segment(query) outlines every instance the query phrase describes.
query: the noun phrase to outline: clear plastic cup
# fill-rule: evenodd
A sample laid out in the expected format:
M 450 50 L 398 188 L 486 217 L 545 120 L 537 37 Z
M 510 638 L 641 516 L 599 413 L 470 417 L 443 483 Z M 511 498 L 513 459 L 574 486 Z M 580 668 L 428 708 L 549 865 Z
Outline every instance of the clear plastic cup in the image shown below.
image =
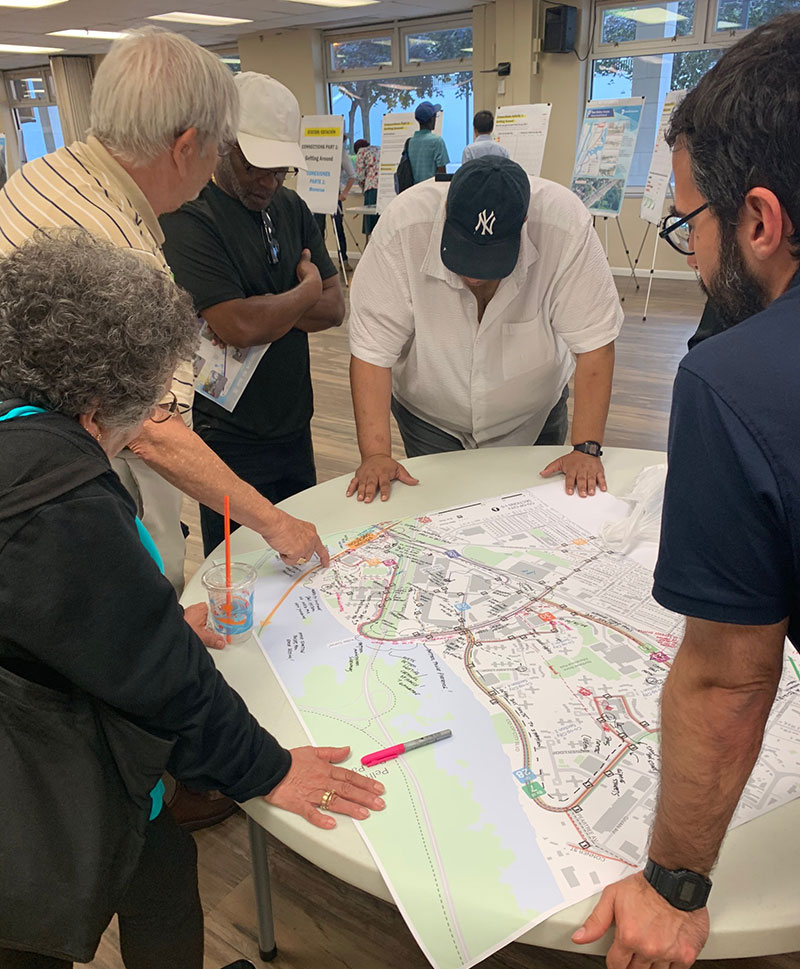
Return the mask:
M 233 562 L 231 566 L 231 585 L 227 586 L 225 565 L 213 566 L 202 575 L 202 582 L 208 593 L 211 617 L 214 630 L 222 635 L 229 636 L 231 644 L 243 641 L 249 637 L 253 627 L 253 609 L 254 587 L 258 572 L 254 568 L 246 564 Z

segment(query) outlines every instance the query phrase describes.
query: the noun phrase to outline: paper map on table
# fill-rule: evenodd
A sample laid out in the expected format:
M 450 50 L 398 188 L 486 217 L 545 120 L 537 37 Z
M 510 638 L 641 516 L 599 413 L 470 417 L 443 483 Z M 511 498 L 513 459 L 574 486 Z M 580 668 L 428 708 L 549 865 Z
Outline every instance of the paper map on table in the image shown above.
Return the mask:
M 555 501 L 556 484 L 328 538 L 332 567 L 310 571 L 266 563 L 256 589 L 256 618 L 262 647 L 315 743 L 352 746 L 350 763 L 385 782 L 387 807 L 359 827 L 413 933 L 432 964 L 443 969 L 473 965 L 560 908 L 584 898 L 642 865 L 657 790 L 659 693 L 681 634 L 683 619 L 660 608 L 651 597 L 652 573 L 631 558 L 606 551 L 586 524 L 586 516 L 623 503 L 609 496 Z M 741 824 L 800 793 L 800 680 L 789 656 L 761 758 L 735 818 Z M 367 771 L 358 764 L 363 754 L 445 728 L 453 729 L 453 737 Z M 558 506 L 580 512 L 584 525 L 566 518 Z

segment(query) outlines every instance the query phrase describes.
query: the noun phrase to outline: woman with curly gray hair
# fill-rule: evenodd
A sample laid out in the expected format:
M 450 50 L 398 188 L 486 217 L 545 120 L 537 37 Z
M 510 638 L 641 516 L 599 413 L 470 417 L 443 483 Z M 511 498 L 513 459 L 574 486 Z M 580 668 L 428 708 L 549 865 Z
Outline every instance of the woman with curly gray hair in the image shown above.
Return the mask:
M 190 351 L 197 328 L 190 300 L 163 274 L 131 254 L 78 232 L 36 237 L 0 264 L 0 616 L 0 969 L 59 969 L 90 960 L 112 915 L 118 912 L 121 950 L 127 969 L 202 969 L 203 933 L 194 842 L 161 807 L 163 769 L 201 789 L 219 789 L 239 802 L 257 796 L 328 828 L 333 820 L 317 811 L 321 792 L 339 790 L 334 810 L 360 818 L 381 807 L 381 785 L 332 764 L 348 752 L 308 747 L 287 751 L 250 716 L 242 700 L 228 687 L 184 617 L 171 585 L 160 573 L 132 501 L 108 462 L 151 419 L 169 418 L 169 406 L 158 405 L 176 360 Z

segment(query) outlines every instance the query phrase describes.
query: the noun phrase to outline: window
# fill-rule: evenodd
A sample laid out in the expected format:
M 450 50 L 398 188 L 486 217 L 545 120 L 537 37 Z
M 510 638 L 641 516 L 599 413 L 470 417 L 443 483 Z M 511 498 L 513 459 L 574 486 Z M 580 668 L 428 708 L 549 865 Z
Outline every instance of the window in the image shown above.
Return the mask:
M 384 36 L 367 36 L 351 40 L 333 41 L 329 44 L 330 60 L 330 70 L 334 72 L 396 68 L 392 40 L 392 36 L 388 34 Z
M 12 110 L 15 122 L 21 136 L 21 150 L 23 163 L 54 151 L 64 145 L 52 77 L 49 68 L 36 68 L 5 74 L 9 96 L 9 104 Z
M 664 97 L 670 90 L 691 89 L 736 40 L 736 32 L 752 28 L 787 10 L 800 8 L 799 0 L 617 0 L 595 0 L 593 50 L 589 97 L 593 100 L 642 96 L 646 99 L 628 185 L 636 195 L 645 184 Z
M 464 146 L 472 138 L 472 33 L 471 18 L 458 17 L 405 23 L 397 27 L 375 28 L 357 33 L 330 33 L 325 41 L 329 103 L 331 112 L 345 117 L 345 145 L 351 150 L 355 141 L 365 137 L 371 144 L 380 145 L 382 117 L 385 113 L 412 111 L 421 100 L 429 100 L 443 105 L 443 134 L 451 160 L 458 161 Z
M 214 51 L 220 59 L 231 72 L 234 75 L 241 73 L 241 59 L 237 51 L 224 51 Z
M 661 3 L 650 3 L 634 6 L 621 6 L 603 9 L 600 18 L 600 45 L 623 44 L 638 41 L 671 39 L 692 36 L 694 32 L 695 12 L 695 0 L 679 0 L 679 2 Z
M 718 0 L 715 22 L 715 32 L 732 32 L 748 30 L 754 28 L 780 14 L 787 11 L 800 9 L 800 0 Z
M 473 43 L 472 26 L 427 31 L 421 30 L 404 30 L 404 62 L 408 64 L 417 64 L 445 61 L 460 62 L 472 59 Z
M 659 120 L 661 104 L 667 91 L 693 88 L 706 71 L 712 67 L 723 53 L 722 49 L 706 49 L 671 53 L 597 59 L 593 61 L 591 100 L 645 96 L 645 105 L 640 124 L 628 185 L 632 189 L 643 187 L 646 181 Z

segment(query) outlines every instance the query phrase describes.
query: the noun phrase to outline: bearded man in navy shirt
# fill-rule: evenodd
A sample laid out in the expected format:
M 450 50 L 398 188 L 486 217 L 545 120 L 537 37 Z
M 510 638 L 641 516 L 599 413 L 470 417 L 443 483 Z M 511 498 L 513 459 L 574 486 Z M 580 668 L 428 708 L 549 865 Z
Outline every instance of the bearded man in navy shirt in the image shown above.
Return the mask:
M 572 937 L 576 943 L 594 942 L 615 922 L 616 935 L 607 957 L 608 969 L 684 969 L 694 963 L 707 938 L 709 876 L 731 818 L 758 755 L 781 672 L 785 636 L 800 647 L 800 449 L 797 445 L 800 408 L 800 95 L 800 13 L 790 13 L 757 28 L 729 50 L 675 111 L 666 137 L 673 149 L 674 207 L 660 234 L 686 255 L 729 328 L 698 345 L 682 361 L 674 387 L 661 544 L 653 595 L 663 606 L 687 616 L 685 636 L 665 686 L 662 701 L 662 756 L 660 797 L 645 870 L 608 887 L 589 919 Z

